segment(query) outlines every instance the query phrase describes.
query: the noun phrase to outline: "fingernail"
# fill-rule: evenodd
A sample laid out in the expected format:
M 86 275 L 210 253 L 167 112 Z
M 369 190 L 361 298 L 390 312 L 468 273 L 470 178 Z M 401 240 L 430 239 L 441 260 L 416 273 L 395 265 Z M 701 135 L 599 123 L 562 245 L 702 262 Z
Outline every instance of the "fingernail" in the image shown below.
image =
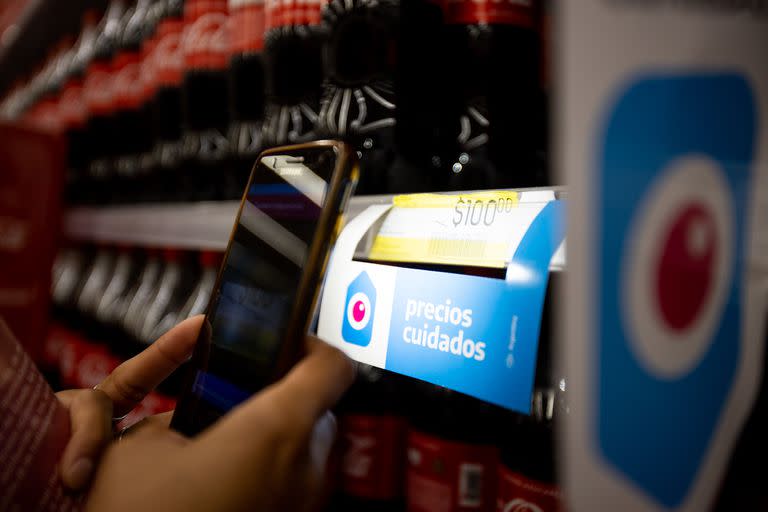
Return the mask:
M 94 468 L 93 462 L 87 458 L 80 458 L 70 466 L 70 481 L 72 488 L 79 489 L 83 487 L 88 483 Z

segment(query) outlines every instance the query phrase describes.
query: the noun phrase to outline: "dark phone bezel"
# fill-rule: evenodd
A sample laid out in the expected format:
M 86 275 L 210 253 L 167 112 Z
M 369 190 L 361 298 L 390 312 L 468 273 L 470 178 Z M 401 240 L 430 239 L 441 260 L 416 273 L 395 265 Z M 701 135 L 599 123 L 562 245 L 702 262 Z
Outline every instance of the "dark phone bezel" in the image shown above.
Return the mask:
M 210 309 L 220 288 L 223 273 L 251 184 L 260 161 L 266 157 L 316 149 L 329 148 L 336 152 L 336 161 L 312 243 L 308 250 L 304 268 L 296 292 L 296 297 L 286 322 L 285 336 L 280 344 L 273 368 L 267 378 L 267 384 L 280 379 L 305 353 L 304 337 L 309 327 L 319 291 L 320 281 L 325 269 L 332 244 L 335 240 L 338 221 L 342 214 L 344 199 L 350 196 L 357 181 L 359 170 L 356 153 L 348 144 L 340 141 L 324 140 L 307 143 L 280 147 L 263 151 L 256 160 L 244 191 L 211 296 L 205 311 L 205 318 L 185 376 L 182 390 L 170 426 L 181 433 L 192 435 L 201 430 L 200 426 L 191 424 L 193 410 L 197 406 L 198 400 L 191 391 L 198 371 L 207 369 L 210 352 L 211 327 L 208 320 Z

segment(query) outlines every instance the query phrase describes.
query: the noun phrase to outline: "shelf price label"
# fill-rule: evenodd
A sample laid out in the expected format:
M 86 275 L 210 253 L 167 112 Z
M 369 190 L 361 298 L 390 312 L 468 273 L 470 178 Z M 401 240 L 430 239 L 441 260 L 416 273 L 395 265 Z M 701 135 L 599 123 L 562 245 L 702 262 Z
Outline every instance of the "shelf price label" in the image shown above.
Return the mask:
M 554 193 L 531 195 L 530 200 L 525 192 L 505 191 L 490 191 L 464 194 L 419 194 L 396 196 L 393 201 L 393 206 L 376 235 L 367 258 L 376 261 L 425 263 L 430 264 L 463 265 L 494 268 L 505 268 L 512 254 L 532 222 L 550 200 L 554 199 Z

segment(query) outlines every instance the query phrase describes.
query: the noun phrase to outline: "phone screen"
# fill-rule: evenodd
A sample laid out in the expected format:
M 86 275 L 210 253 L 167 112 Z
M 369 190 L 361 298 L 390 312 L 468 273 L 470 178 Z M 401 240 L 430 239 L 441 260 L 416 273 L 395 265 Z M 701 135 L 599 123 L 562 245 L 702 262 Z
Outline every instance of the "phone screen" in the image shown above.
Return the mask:
M 337 149 L 334 145 L 279 154 L 273 153 L 262 157 L 256 164 L 220 276 L 217 288 L 213 293 L 198 345 L 198 351 L 207 351 L 202 358 L 198 353 L 193 360 L 194 372 L 174 417 L 174 426 L 184 433 L 195 434 L 272 381 L 285 337 L 295 316 L 300 285 L 305 269 L 314 267 L 307 262 L 315 236 L 325 236 L 318 228 L 337 161 Z M 300 321 L 305 321 L 311 312 L 306 308 Z

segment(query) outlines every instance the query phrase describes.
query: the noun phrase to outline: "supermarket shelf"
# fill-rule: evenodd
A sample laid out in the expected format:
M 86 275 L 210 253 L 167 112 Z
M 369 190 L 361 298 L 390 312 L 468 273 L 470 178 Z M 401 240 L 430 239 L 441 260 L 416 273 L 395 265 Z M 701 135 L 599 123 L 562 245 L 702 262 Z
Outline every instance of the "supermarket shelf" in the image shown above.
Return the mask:
M 75 208 L 66 213 L 64 224 L 64 232 L 71 239 L 115 244 L 138 245 L 145 247 L 171 247 L 183 249 L 200 249 L 225 250 L 239 203 L 235 201 L 205 203 L 145 205 L 100 208 Z M 347 209 L 348 217 L 352 218 L 372 204 L 384 204 L 391 202 L 392 196 L 363 196 L 352 198 Z
M 196 250 L 225 250 L 239 205 L 237 201 L 178 204 L 141 205 L 99 208 L 75 208 L 66 213 L 64 223 L 64 231 L 67 237 L 73 240 L 84 240 L 98 243 L 121 244 L 144 247 L 173 248 Z M 389 195 L 352 197 L 346 209 L 347 220 L 351 220 L 371 205 L 380 204 L 391 204 L 393 196 Z M 563 189 L 531 189 L 522 192 L 527 200 L 540 200 L 564 195 Z M 556 253 L 550 265 L 550 270 L 563 270 L 567 264 L 565 243 Z

